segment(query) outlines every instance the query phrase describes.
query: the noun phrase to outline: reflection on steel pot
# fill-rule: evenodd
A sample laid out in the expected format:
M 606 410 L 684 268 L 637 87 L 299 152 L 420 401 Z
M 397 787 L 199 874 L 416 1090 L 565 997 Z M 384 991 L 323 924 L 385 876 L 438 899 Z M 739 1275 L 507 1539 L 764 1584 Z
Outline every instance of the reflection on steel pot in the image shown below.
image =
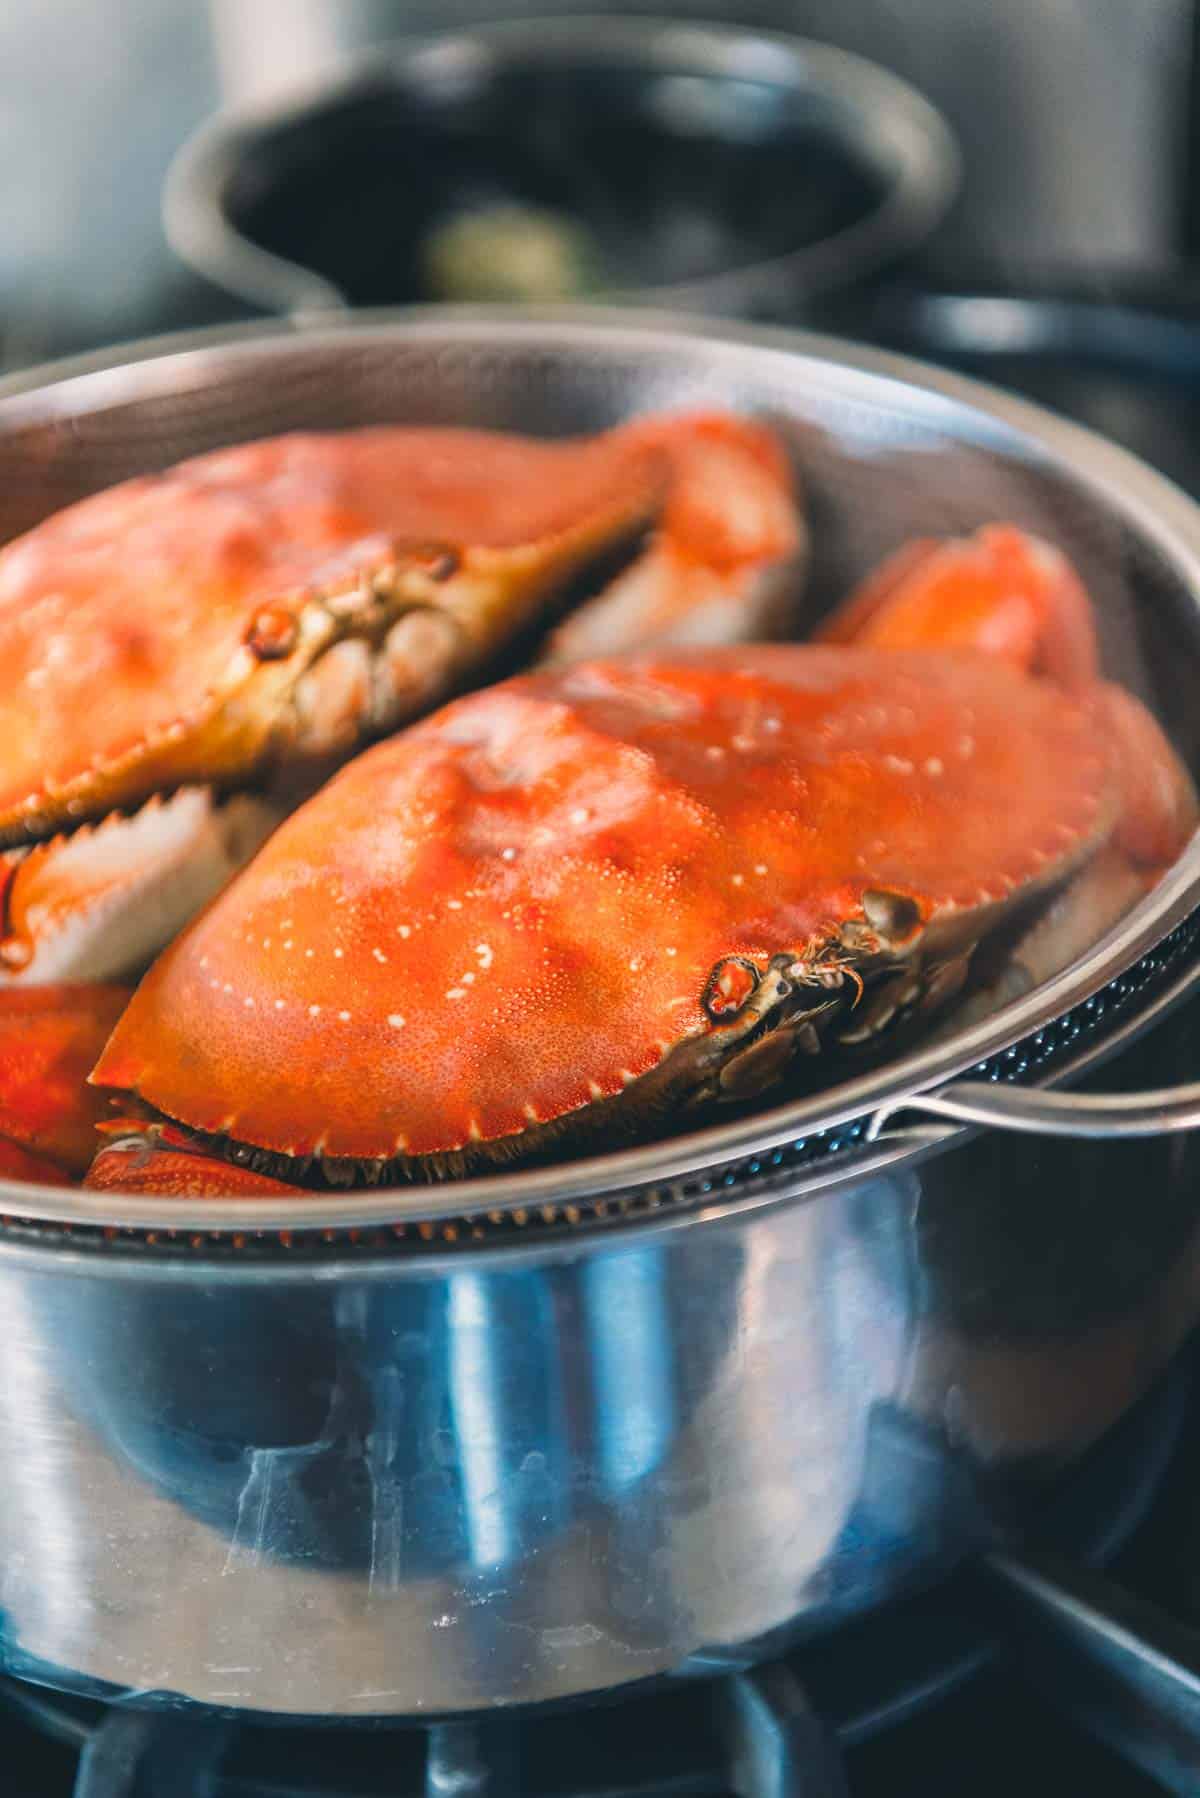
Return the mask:
M 429 1714 L 544 1702 L 652 1677 L 731 1664 L 882 1601 L 1026 1525 L 1063 1471 L 1145 1391 L 1200 1313 L 1196 1144 L 1187 1134 L 1111 1146 L 910 1124 L 898 1102 L 970 1069 L 1004 1077 L 1080 1075 L 1153 1022 L 1150 1074 L 1164 1082 L 1194 1055 L 1192 1011 L 1167 1012 L 1200 978 L 1196 846 L 1145 902 L 1071 970 L 991 1018 L 822 1094 L 798 1093 L 658 1145 L 455 1184 L 255 1203 L 5 1188 L 0 1253 L 0 1606 L 4 1665 L 52 1681 L 295 1714 Z M 1195 765 L 1200 527 L 1189 503 L 1125 457 L 1023 408 L 914 369 L 798 339 L 720 336 L 647 322 L 429 315 L 277 337 L 251 333 L 9 391 L 0 401 L 0 530 L 12 531 L 88 489 L 222 441 L 296 427 L 395 419 L 589 430 L 640 407 L 707 402 L 772 413 L 793 446 L 813 509 L 819 607 L 891 544 L 914 533 L 971 528 L 997 512 L 1056 537 L 1080 565 L 1100 609 L 1107 655 L 1153 703 Z M 893 1116 L 869 1144 L 865 1119 Z

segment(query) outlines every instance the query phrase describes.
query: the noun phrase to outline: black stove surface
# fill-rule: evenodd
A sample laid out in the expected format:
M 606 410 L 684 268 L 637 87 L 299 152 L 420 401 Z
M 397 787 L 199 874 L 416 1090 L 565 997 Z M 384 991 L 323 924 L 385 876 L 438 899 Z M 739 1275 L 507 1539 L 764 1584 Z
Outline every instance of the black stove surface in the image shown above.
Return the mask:
M 1008 1673 L 983 1676 L 952 1701 L 845 1755 L 843 1775 L 807 1756 L 788 1769 L 774 1728 L 764 1739 L 760 1784 L 734 1752 L 713 1694 L 705 1690 L 629 1707 L 617 1717 L 601 1710 L 542 1725 L 538 1735 L 495 1737 L 467 1746 L 450 1735 L 428 1740 L 419 1732 L 357 1733 L 350 1743 L 337 1734 L 313 1732 L 281 1742 L 276 1731 L 191 1733 L 183 1742 L 131 1712 L 117 1718 L 106 1741 L 80 1747 L 68 1722 L 59 1741 L 12 1722 L 6 1735 L 9 1798 L 298 1798 L 565 1798 L 782 1798 L 848 1793 L 853 1798 L 1023 1798 L 1086 1793 L 1093 1798 L 1141 1798 L 1165 1789 L 1149 1777 L 1126 1767 Z

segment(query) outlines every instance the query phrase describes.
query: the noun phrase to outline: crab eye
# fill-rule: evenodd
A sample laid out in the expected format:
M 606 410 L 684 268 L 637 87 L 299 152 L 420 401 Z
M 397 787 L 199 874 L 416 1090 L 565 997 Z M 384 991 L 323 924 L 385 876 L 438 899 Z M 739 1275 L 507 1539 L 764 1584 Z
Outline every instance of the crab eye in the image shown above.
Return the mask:
M 705 1011 L 714 1020 L 724 1018 L 741 1010 L 757 989 L 760 979 L 759 973 L 752 963 L 740 956 L 728 956 L 714 965 L 707 982 L 702 1001 Z
M 267 604 L 259 609 L 252 620 L 246 636 L 247 645 L 259 660 L 266 661 L 286 659 L 295 648 L 299 632 L 298 623 L 291 611 L 279 604 Z

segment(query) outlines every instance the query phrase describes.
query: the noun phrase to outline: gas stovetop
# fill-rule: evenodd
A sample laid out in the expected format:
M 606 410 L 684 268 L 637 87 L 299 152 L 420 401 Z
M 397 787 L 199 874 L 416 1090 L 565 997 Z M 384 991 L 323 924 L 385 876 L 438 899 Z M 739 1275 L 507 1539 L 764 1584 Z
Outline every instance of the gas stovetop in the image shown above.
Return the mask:
M 1016 1557 L 999 1557 L 771 1664 L 540 1718 L 420 1727 L 299 1728 L 178 1709 L 118 1707 L 0 1680 L 0 1793 L 5 1798 L 496 1798 L 905 1798 L 1047 1798 L 1076 1793 L 1105 1798 L 1200 1790 L 1200 1512 L 1200 1391 L 1193 1350 L 1059 1497 L 1036 1544 Z M 1117 296 L 1109 285 L 1012 287 L 910 278 L 810 322 L 928 358 L 1024 392 L 1124 444 L 1200 496 L 1200 328 L 1189 290 L 1173 282 Z M 228 320 L 234 309 L 200 283 L 183 276 L 147 299 L 146 334 Z M 0 364 L 96 347 L 56 335 L 46 319 L 36 340 L 0 339 Z M 1129 1466 L 1142 1476 L 1132 1507 L 1126 1491 Z M 1115 1495 L 1106 1506 L 1106 1468 Z

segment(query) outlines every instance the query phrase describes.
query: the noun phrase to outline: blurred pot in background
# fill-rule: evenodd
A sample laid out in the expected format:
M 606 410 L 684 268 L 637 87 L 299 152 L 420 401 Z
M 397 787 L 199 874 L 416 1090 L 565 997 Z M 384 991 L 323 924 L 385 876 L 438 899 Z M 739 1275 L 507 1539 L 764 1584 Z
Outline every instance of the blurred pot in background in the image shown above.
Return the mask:
M 1172 253 L 1180 200 L 1178 163 L 1187 99 L 1192 0 L 1005 0 L 854 0 L 611 0 L 605 14 L 660 14 L 796 32 L 870 58 L 916 86 L 945 114 L 963 149 L 964 201 L 940 239 L 949 248 L 995 262 L 1155 264 Z M 215 45 L 226 102 L 240 104 L 323 72 L 334 58 L 408 31 L 444 30 L 498 18 L 595 11 L 595 0 L 561 0 L 557 6 L 506 0 L 255 0 L 210 0 Z
M 942 219 L 957 186 L 957 153 L 947 126 L 916 91 L 870 62 L 790 36 L 736 27 L 575 15 L 487 25 L 400 40 L 334 66 L 302 86 L 223 113 L 186 146 L 170 172 L 164 216 L 174 245 L 190 264 L 241 298 L 284 311 L 450 300 L 558 301 L 602 295 L 743 316 L 796 317 L 815 299 L 861 283 L 924 244 Z M 262 41 L 247 56 L 257 69 Z

